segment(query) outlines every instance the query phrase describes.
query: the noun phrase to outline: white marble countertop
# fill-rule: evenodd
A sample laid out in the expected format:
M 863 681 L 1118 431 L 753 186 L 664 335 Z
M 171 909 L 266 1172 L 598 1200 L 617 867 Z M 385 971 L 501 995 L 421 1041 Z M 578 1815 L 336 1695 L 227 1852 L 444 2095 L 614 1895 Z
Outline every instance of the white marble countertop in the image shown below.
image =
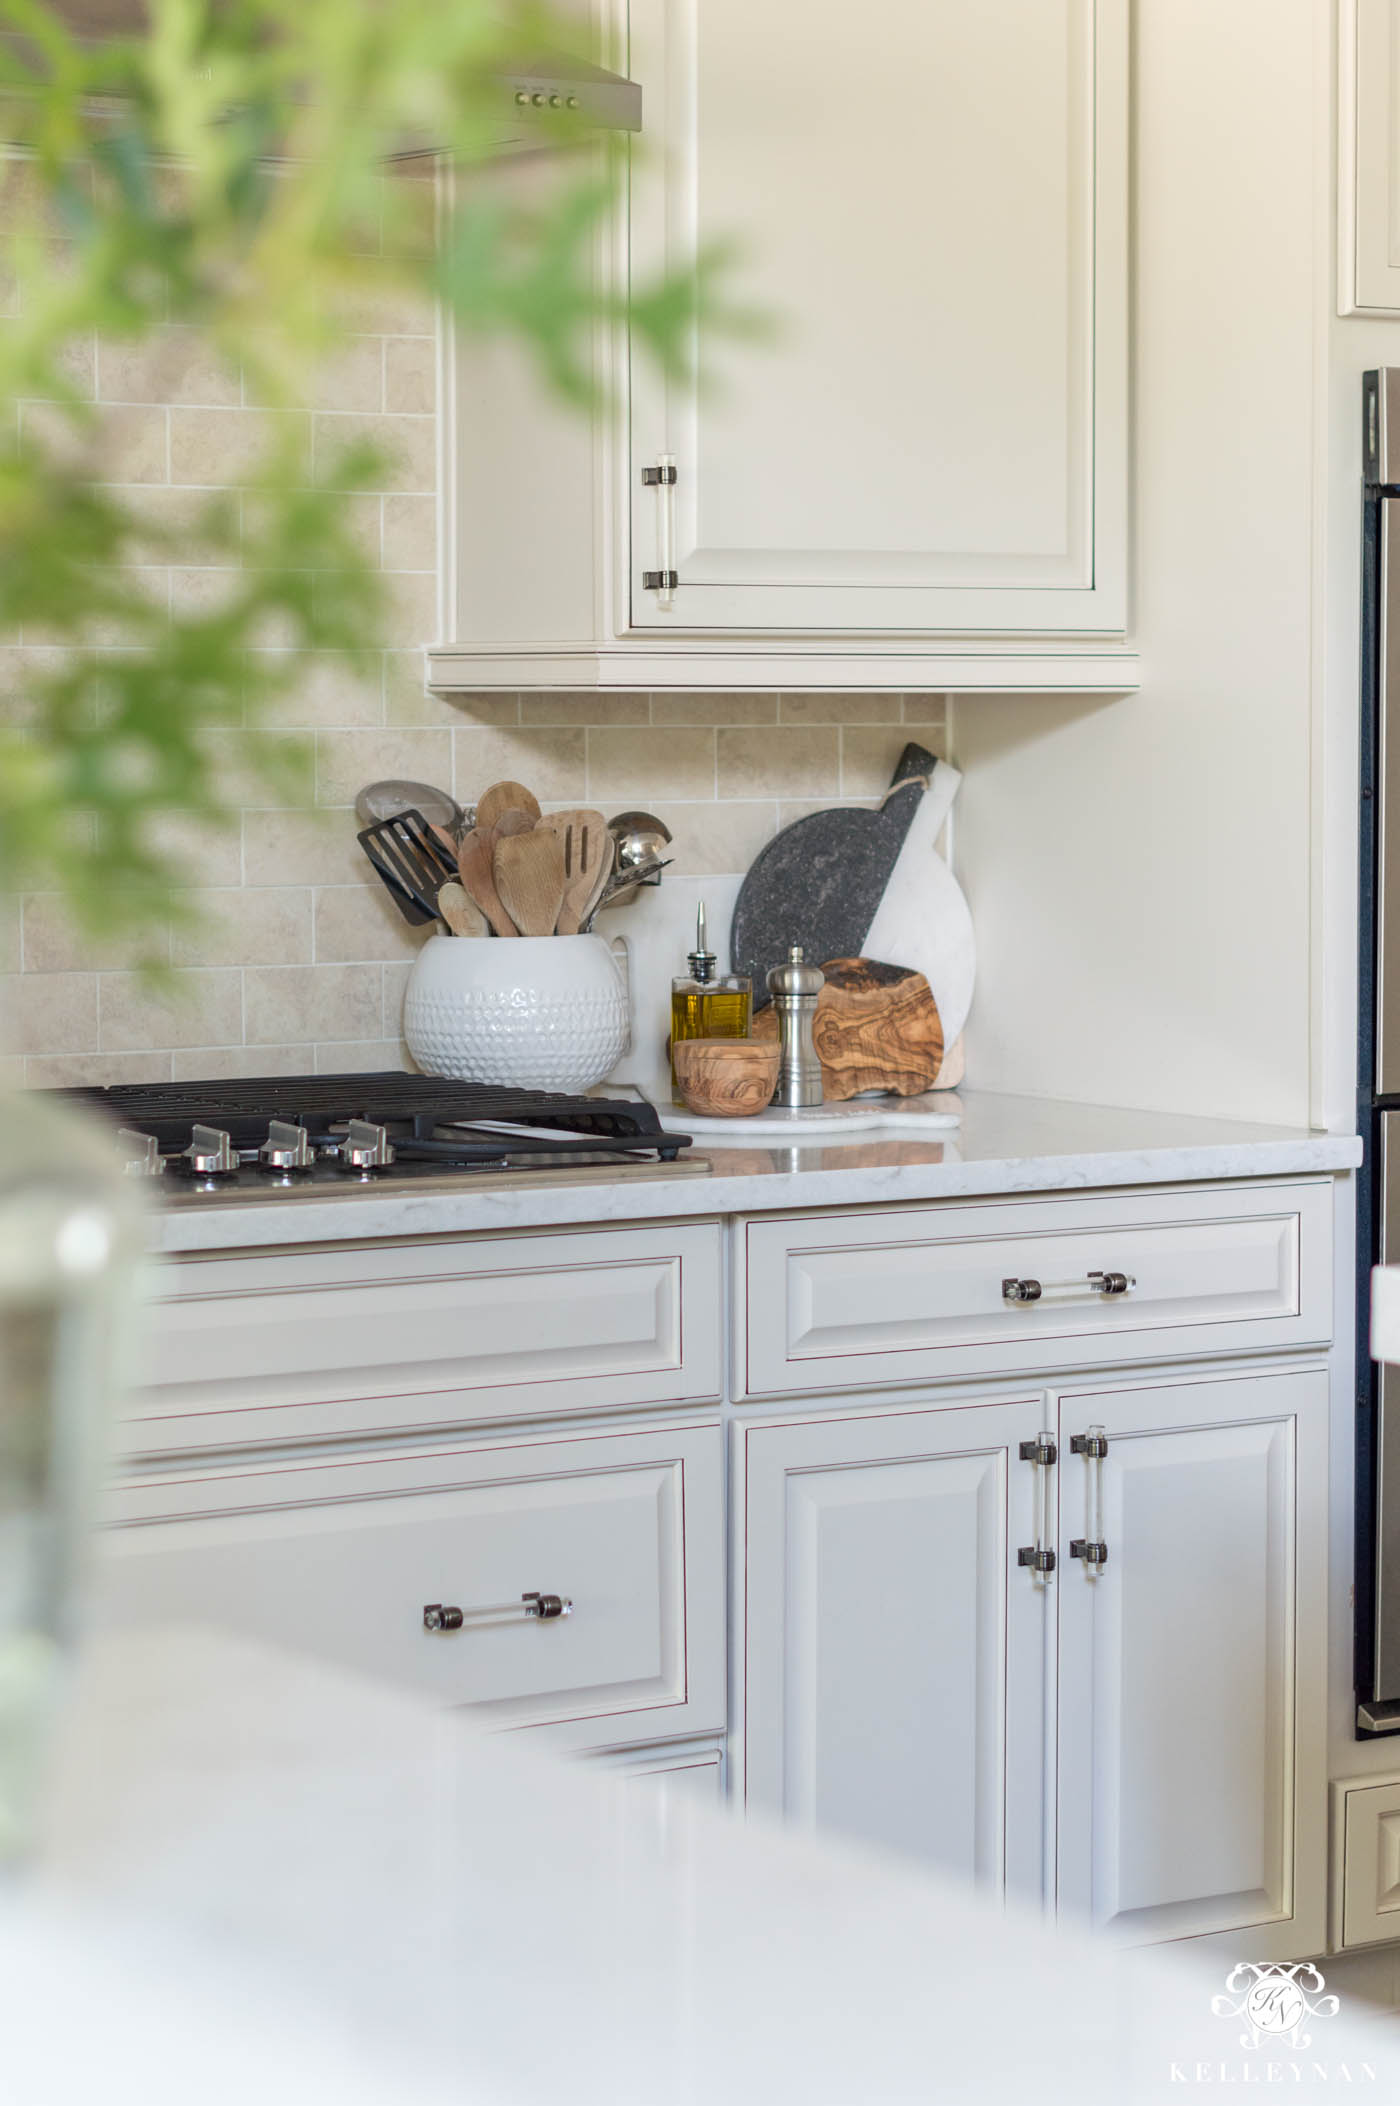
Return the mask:
M 180 2100 L 296 2106 L 767 2106 L 908 2106 L 944 2098 L 964 2106 L 1150 2106 L 1188 2096 L 1192 2083 L 1362 2084 L 1384 2099 L 1400 2084 L 1400 2031 L 1351 2002 L 1310 2026 L 1307 2042 L 1242 2046 L 1237 1995 L 1216 2010 L 1234 1954 L 1123 1949 L 905 1862 L 673 1799 L 582 1764 L 562 1766 L 517 1734 L 486 1737 L 467 1719 L 215 1631 L 106 1639 L 85 1660 L 51 1777 L 46 1841 L 22 1905 L 0 1909 L 0 1960 L 5 1966 L 4 2098 L 53 2106 L 176 2106 Z
M 584 1182 L 541 1175 L 507 1185 L 478 1176 L 380 1192 L 370 1185 L 339 1193 L 170 1208 L 158 1213 L 151 1247 L 164 1253 L 362 1238 L 487 1231 L 993 1195 L 1345 1171 L 1361 1161 L 1360 1137 L 970 1091 L 958 1092 L 963 1124 L 928 1138 L 886 1132 L 788 1145 L 766 1136 L 746 1140 L 737 1121 L 732 1145 L 696 1148 L 712 1164 L 710 1174 Z

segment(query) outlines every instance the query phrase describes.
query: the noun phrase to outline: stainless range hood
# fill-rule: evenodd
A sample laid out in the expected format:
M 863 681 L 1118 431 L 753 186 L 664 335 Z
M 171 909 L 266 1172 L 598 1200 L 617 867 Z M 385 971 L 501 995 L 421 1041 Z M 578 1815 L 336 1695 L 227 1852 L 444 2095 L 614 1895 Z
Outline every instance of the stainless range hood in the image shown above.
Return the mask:
M 599 129 L 640 131 L 642 119 L 642 92 L 640 86 L 624 76 L 572 59 L 527 70 L 509 72 L 504 76 L 504 87 L 509 91 L 515 120 L 512 130 L 524 144 L 531 138 L 531 126 L 542 111 L 576 110 L 581 120 Z
M 532 66 L 505 69 L 501 77 L 501 129 L 497 145 L 504 152 L 548 144 L 550 116 L 575 112 L 578 122 L 593 129 L 638 132 L 642 125 L 642 90 L 628 78 L 571 56 L 536 59 Z M 140 34 L 148 24 L 144 0 L 56 0 L 55 11 L 76 37 L 95 42 L 108 37 Z M 441 149 L 430 139 L 423 139 L 390 156 L 395 159 L 431 155 Z M 11 31 L 6 40 L 24 44 L 24 38 Z

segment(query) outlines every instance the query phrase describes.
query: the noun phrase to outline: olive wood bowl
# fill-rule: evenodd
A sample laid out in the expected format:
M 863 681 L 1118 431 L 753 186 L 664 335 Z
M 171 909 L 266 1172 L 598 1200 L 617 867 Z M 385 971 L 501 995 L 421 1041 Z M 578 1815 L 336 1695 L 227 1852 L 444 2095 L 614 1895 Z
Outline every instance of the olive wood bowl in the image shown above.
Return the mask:
M 711 1038 L 680 1041 L 673 1050 L 677 1081 L 688 1109 L 699 1116 L 740 1118 L 757 1114 L 769 1105 L 777 1082 L 781 1053 L 780 1043 L 736 1038 Z

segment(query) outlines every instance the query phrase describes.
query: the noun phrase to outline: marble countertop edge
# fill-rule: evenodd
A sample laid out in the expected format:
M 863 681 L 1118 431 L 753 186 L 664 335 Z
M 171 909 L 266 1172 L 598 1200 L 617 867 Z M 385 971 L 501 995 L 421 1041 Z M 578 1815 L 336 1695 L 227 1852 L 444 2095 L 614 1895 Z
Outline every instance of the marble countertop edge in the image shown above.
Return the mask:
M 884 1134 L 787 1146 L 768 1137 L 696 1149 L 714 1164 L 710 1175 L 573 1183 L 563 1179 L 498 1185 L 422 1185 L 412 1189 L 169 1209 L 154 1216 L 150 1248 L 162 1254 L 427 1235 L 488 1233 L 846 1206 L 906 1204 L 930 1200 L 1346 1172 L 1362 1160 L 1360 1137 L 968 1092 L 962 1127 L 935 1140 Z

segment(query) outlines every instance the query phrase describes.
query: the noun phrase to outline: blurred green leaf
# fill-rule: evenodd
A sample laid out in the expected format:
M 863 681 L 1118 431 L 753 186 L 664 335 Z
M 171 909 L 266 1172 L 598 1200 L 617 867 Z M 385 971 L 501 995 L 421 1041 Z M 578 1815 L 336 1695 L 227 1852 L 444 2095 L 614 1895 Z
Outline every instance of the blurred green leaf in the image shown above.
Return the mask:
M 42 0 L 0 0 L 0 123 L 16 151 L 0 163 L 0 642 L 27 645 L 0 701 L 0 887 L 59 890 L 82 928 L 103 936 L 190 911 L 175 895 L 200 874 L 170 848 L 172 814 L 209 830 L 226 824 L 255 784 L 285 800 L 310 794 L 308 753 L 273 727 L 276 704 L 299 678 L 297 652 L 334 650 L 365 666 L 383 637 L 384 585 L 351 532 L 349 495 L 377 485 L 381 467 L 364 447 L 308 462 L 296 420 L 268 414 L 265 445 L 234 491 L 194 492 L 177 529 L 137 491 L 105 478 L 106 415 L 88 399 L 86 346 L 154 343 L 174 325 L 191 333 L 252 402 L 272 413 L 306 408 L 320 367 L 364 311 L 409 296 L 441 300 L 463 328 L 512 339 L 562 398 L 584 406 L 595 394 L 597 330 L 623 323 L 622 304 L 596 282 L 595 246 L 626 175 L 626 155 L 551 119 L 557 181 L 529 210 L 507 202 L 489 177 L 465 186 L 439 239 L 431 184 L 386 172 L 386 153 L 431 141 L 465 172 L 489 162 L 503 108 L 502 71 L 577 47 L 578 26 L 537 5 L 448 0 L 151 0 L 148 33 L 84 46 Z M 633 288 L 628 322 L 635 339 L 672 371 L 691 367 L 698 332 L 753 330 L 754 319 L 722 304 L 731 259 L 715 254 L 695 273 Z M 172 610 L 150 587 L 167 565 L 207 572 L 207 593 Z

